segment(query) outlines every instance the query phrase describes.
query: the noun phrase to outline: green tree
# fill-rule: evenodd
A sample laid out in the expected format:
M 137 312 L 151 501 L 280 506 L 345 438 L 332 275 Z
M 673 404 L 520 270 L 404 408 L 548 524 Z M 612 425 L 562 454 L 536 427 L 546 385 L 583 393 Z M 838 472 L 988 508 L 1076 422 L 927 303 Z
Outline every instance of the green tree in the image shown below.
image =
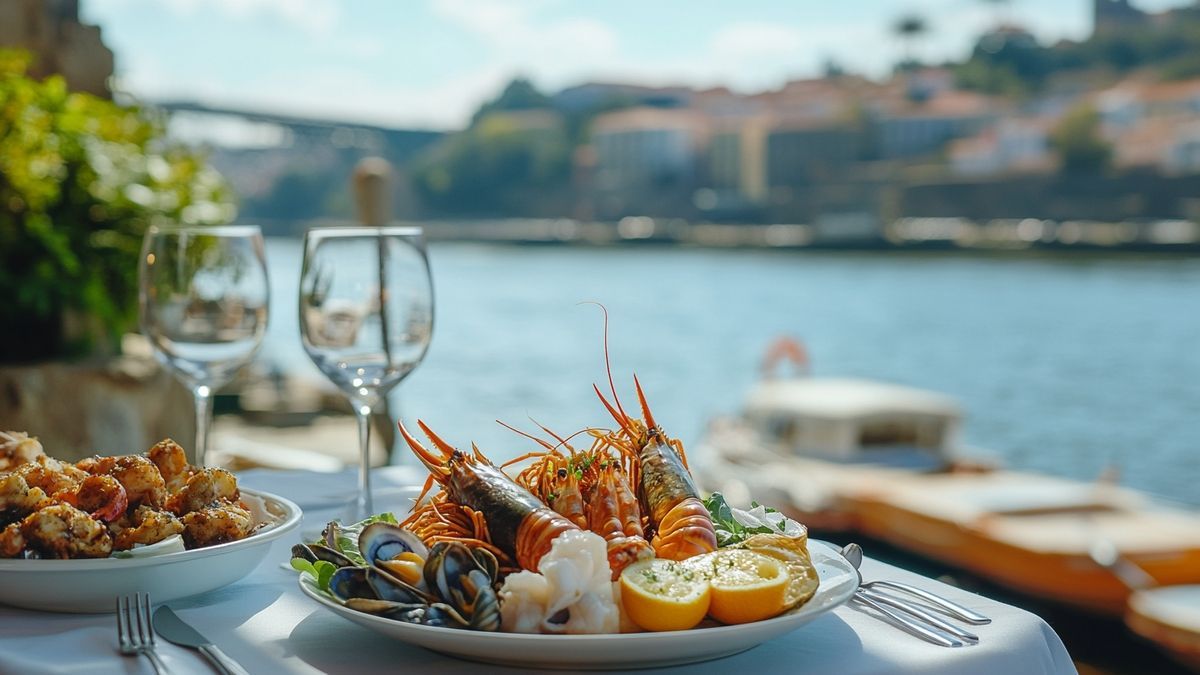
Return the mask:
M 124 107 L 87 94 L 69 92 L 62 77 L 53 76 L 39 82 L 26 76 L 29 54 L 0 50 L 0 299 L 0 361 L 22 361 L 76 355 L 115 344 L 115 338 L 136 323 L 137 261 L 144 229 L 157 220 L 203 225 L 231 221 L 235 213 L 225 181 L 194 152 L 164 143 L 162 122 L 135 107 Z
M 482 105 L 473 116 L 471 124 L 476 124 L 491 113 L 502 111 L 514 111 L 544 109 L 552 108 L 552 102 L 527 79 L 523 78 L 517 78 L 510 82 L 497 98 Z
M 527 200 L 538 198 L 536 194 L 561 188 L 568 182 L 570 147 L 562 124 L 551 114 L 543 124 L 523 124 L 521 119 L 502 113 L 491 113 L 465 131 L 447 137 L 420 160 L 414 171 L 414 185 L 424 204 L 442 213 L 484 215 L 526 215 Z
M 1089 105 L 1082 105 L 1067 113 L 1052 132 L 1051 144 L 1061 157 L 1061 170 L 1065 173 L 1099 173 L 1110 167 L 1112 152 L 1111 144 L 1104 140 L 1101 134 L 1100 117 L 1096 110 Z

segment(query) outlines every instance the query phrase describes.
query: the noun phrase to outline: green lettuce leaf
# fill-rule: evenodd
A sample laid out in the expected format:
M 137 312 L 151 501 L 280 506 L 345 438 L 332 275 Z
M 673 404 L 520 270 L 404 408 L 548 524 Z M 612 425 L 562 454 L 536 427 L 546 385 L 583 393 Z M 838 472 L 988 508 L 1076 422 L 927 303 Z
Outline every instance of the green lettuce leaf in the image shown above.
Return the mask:
M 358 565 L 365 567 L 366 563 L 357 544 L 359 535 L 366 526 L 378 522 L 382 522 L 394 524 L 399 524 L 398 520 L 392 512 L 385 512 L 368 517 L 361 521 L 345 526 L 339 526 L 338 535 L 335 540 L 336 547 L 340 552 Z M 314 543 L 325 543 L 323 539 Z
M 731 507 L 720 492 L 713 492 L 704 502 L 713 522 L 719 546 L 724 547 L 739 544 L 755 534 L 784 534 L 790 536 L 798 536 L 804 531 L 803 526 L 788 518 L 775 509 L 752 502 L 752 509 L 748 511 Z

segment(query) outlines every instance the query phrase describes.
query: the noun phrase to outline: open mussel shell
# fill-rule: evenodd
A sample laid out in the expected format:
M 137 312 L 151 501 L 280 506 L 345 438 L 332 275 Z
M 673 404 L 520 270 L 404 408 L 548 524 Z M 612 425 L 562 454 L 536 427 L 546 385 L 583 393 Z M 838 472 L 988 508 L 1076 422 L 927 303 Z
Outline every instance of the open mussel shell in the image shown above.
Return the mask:
M 422 603 L 406 603 L 372 599 L 352 598 L 344 604 L 351 609 L 408 623 L 455 628 L 467 628 L 471 625 L 462 615 L 453 608 L 443 603 L 426 604 Z
M 435 599 L 420 590 L 376 568 L 370 567 L 342 567 L 335 571 L 330 580 L 330 593 L 344 603 L 354 600 L 375 600 L 411 604 L 427 604 Z
M 495 571 L 498 567 L 494 556 L 482 549 L 472 549 L 456 542 L 440 542 L 432 548 L 424 569 L 426 585 L 445 603 L 469 619 L 470 627 L 480 630 L 497 630 L 500 623 L 499 599 L 493 587 Z M 481 550 L 486 556 L 476 556 Z
M 361 532 L 358 540 L 359 548 L 364 558 L 369 563 L 384 560 L 390 560 L 406 552 L 413 552 L 423 559 L 428 559 L 429 551 L 421 539 L 411 532 L 391 523 L 377 522 L 366 526 Z
M 365 575 L 366 581 L 379 599 L 405 603 L 428 603 L 435 599 L 421 590 L 376 567 L 365 568 Z
M 493 582 L 499 577 L 499 563 L 495 555 L 490 551 L 484 548 L 479 547 L 472 550 L 474 556 L 480 567 Z
M 354 566 L 348 566 L 337 569 L 330 578 L 329 585 L 330 593 L 336 598 L 344 603 L 352 599 L 380 599 L 367 580 L 367 569 Z
M 499 630 L 501 622 L 500 602 L 499 597 L 492 585 L 492 580 L 477 579 L 474 583 L 482 583 L 471 604 L 468 616 L 470 616 L 469 627 L 476 630 L 489 631 Z M 482 572 L 474 571 L 472 575 L 482 575 Z
M 338 547 L 337 540 L 341 532 L 341 528 L 337 520 L 328 522 L 326 526 L 322 531 L 322 537 L 326 546 L 336 550 Z
M 291 550 L 293 557 L 299 557 L 311 562 L 316 562 L 320 560 L 328 561 L 339 567 L 354 566 L 354 562 L 340 552 L 322 544 L 296 544 Z

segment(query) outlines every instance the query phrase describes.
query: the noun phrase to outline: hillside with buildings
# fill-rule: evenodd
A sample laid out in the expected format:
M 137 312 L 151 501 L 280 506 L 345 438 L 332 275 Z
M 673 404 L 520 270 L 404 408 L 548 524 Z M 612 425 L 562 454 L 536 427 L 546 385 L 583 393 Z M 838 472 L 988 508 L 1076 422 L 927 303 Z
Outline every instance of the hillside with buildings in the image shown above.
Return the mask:
M 352 216 L 346 176 L 359 157 L 380 154 L 397 166 L 394 200 L 398 217 L 456 221 L 507 218 L 572 218 L 581 221 L 610 221 L 643 216 L 699 222 L 804 224 L 835 236 L 860 237 L 904 218 L 1095 220 L 1200 219 L 1200 73 L 1200 4 L 1152 15 L 1123 0 L 1092 0 L 1093 33 L 1084 41 L 1043 44 L 1011 18 L 998 18 L 963 61 L 933 64 L 906 58 L 885 78 L 869 78 L 829 64 L 823 77 L 791 80 L 772 90 L 746 93 L 725 88 L 651 87 L 621 82 L 587 82 L 548 93 L 519 78 L 477 110 L 467 128 L 447 134 L 253 110 L 233 110 L 185 100 L 146 102 L 163 108 L 176 139 L 208 145 L 212 160 L 239 192 L 241 214 L 279 232 L 294 231 L 301 221 Z M 96 27 L 79 24 L 77 1 L 14 0 L 0 5 L 0 43 L 35 52 L 38 73 L 63 72 L 71 87 L 104 93 L 113 60 Z M 896 23 L 899 36 L 917 42 L 926 26 L 919 16 Z
M 906 62 L 882 82 L 834 70 L 822 78 L 790 81 L 776 90 L 747 94 L 721 89 L 655 88 L 619 83 L 586 83 L 544 96 L 520 80 L 478 113 L 469 129 L 449 136 L 414 163 L 415 190 L 428 216 L 562 216 L 608 220 L 641 215 L 733 222 L 793 222 L 871 228 L 900 217 L 953 215 L 974 218 L 1136 219 L 1197 217 L 1200 156 L 1200 12 L 1191 7 L 1159 15 L 1144 14 L 1123 0 L 1094 0 L 1095 33 L 1086 41 L 1043 46 L 1018 26 L 1001 23 L 981 38 L 967 61 L 935 65 Z

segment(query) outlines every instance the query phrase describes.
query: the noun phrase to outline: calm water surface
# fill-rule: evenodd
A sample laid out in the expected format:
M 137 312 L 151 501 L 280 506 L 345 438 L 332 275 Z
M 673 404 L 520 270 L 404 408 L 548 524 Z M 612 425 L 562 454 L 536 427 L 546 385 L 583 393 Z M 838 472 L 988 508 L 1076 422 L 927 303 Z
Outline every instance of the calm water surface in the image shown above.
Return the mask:
M 601 301 L 610 311 L 610 351 L 619 394 L 633 406 L 632 373 L 637 371 L 658 420 L 687 444 L 696 444 L 711 416 L 734 412 L 755 380 L 765 347 L 779 334 L 795 335 L 807 344 L 816 374 L 862 376 L 942 391 L 960 399 L 967 413 L 965 440 L 992 453 L 1010 466 L 1087 479 L 1115 466 L 1124 483 L 1192 504 L 1200 503 L 1200 258 L 1028 258 L 699 250 L 664 248 L 575 249 L 439 244 L 430 253 L 437 298 L 434 340 L 425 362 L 396 391 L 404 420 L 423 419 L 455 444 L 475 440 L 494 460 L 514 456 L 531 448 L 493 420 L 531 428 L 530 416 L 562 432 L 610 422 L 590 388 L 604 379 L 601 311 L 583 301 Z M 271 239 L 267 246 L 274 295 L 266 356 L 289 370 L 321 379 L 298 342 L 296 298 L 301 252 L 299 240 Z

